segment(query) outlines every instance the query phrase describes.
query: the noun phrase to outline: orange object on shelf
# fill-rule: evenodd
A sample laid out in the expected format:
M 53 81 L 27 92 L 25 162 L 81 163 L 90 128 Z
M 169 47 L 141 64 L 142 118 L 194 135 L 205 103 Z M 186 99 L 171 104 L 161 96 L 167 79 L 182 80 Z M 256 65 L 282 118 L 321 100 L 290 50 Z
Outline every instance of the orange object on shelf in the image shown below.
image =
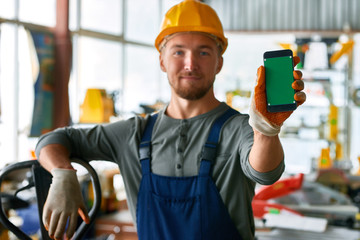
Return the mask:
M 321 150 L 321 154 L 318 160 L 318 165 L 319 169 L 324 169 L 331 168 L 333 164 L 332 165 L 332 161 L 330 157 L 330 148 L 324 148 L 322 149 Z
M 338 132 L 338 107 L 334 105 L 330 105 L 329 120 L 328 118 L 329 126 L 329 139 L 335 141 L 337 140 Z
M 36 160 L 37 158 L 36 154 L 34 149 L 30 150 L 30 159 L 32 160 Z

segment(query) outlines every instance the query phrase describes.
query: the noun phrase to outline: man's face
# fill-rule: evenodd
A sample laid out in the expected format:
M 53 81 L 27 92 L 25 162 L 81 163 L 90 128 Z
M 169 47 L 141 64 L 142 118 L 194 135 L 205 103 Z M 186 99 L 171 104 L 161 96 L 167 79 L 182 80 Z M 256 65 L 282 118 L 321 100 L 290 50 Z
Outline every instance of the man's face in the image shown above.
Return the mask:
M 160 65 L 162 70 L 167 73 L 168 78 L 173 94 L 175 94 L 181 98 L 189 100 L 197 100 L 203 97 L 212 89 L 216 74 L 219 73 L 222 67 L 223 60 L 215 41 L 204 34 L 191 32 L 189 33 L 179 33 L 171 37 L 166 44 L 160 55 Z

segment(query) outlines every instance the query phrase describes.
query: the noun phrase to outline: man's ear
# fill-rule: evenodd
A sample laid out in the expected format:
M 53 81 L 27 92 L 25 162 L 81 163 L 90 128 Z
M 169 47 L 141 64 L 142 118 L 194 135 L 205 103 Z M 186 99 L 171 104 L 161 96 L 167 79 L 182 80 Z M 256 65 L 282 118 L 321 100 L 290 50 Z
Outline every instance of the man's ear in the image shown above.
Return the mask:
M 216 70 L 216 74 L 218 74 L 221 70 L 223 66 L 223 58 L 221 55 L 219 58 L 218 65 Z
M 163 72 L 166 72 L 166 68 L 164 64 L 164 57 L 162 53 L 160 53 L 159 58 L 160 67 Z

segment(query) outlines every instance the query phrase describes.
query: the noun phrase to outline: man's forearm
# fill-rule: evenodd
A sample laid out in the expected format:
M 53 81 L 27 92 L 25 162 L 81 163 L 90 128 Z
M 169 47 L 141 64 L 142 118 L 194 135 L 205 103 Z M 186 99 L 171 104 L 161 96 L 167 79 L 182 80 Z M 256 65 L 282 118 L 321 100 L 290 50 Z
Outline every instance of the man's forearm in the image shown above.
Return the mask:
M 262 134 L 254 129 L 254 143 L 252 148 L 250 152 L 249 160 L 251 165 L 256 171 L 261 172 L 268 172 L 274 170 L 282 161 L 284 157 L 283 149 L 278 135 L 269 137 Z
M 73 169 L 73 168 L 70 162 L 69 155 L 69 151 L 63 146 L 59 144 L 50 144 L 43 147 L 40 151 L 39 158 L 38 160 L 43 167 L 48 171 L 51 172 L 52 169 L 57 168 L 69 169 Z

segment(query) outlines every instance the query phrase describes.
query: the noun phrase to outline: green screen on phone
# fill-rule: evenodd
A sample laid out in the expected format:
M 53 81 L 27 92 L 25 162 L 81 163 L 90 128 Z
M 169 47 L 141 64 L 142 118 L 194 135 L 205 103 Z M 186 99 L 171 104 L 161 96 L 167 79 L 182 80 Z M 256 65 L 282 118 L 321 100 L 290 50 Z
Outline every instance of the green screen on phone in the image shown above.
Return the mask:
M 265 72 L 266 80 L 266 86 L 267 102 L 268 106 L 293 104 L 295 103 L 294 96 L 294 91 L 291 85 L 294 79 L 293 76 L 293 60 L 291 56 L 285 56 L 283 57 L 276 57 L 264 59 Z

